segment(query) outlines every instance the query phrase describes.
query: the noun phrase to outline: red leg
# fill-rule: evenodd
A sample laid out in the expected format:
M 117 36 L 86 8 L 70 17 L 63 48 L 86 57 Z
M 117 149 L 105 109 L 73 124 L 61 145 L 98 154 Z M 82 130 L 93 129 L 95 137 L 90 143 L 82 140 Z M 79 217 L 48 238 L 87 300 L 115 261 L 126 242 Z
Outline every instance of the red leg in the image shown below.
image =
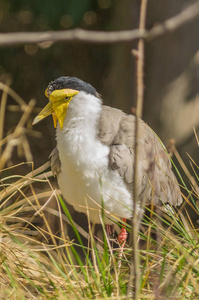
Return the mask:
M 118 268 L 122 267 L 121 266 L 121 259 L 123 254 L 123 250 L 127 239 L 127 236 L 126 225 L 124 224 L 118 236 L 118 240 L 120 247 L 118 257 L 120 259 L 118 263 Z M 125 222 L 126 224 L 126 219 L 124 217 L 123 222 Z
M 118 241 L 120 245 L 120 246 L 124 247 L 125 243 L 126 243 L 127 237 L 126 225 L 122 225 L 125 227 L 122 227 L 120 232 L 118 236 Z M 127 223 L 126 222 L 126 219 L 124 217 L 123 222 Z

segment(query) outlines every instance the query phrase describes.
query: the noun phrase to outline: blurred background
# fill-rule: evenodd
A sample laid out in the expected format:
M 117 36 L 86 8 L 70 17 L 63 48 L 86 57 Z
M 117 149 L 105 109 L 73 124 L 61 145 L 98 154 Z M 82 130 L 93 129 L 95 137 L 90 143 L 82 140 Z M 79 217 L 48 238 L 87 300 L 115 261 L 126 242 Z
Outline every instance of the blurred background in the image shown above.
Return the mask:
M 136 93 L 136 59 L 131 55 L 131 50 L 137 48 L 137 42 L 112 44 L 93 44 L 78 42 L 60 42 L 56 43 L 47 42 L 39 44 L 12 46 L 1 48 L 0 63 L 0 82 L 9 82 L 12 88 L 27 102 L 32 98 L 36 98 L 38 107 L 43 107 L 46 103 L 44 91 L 49 81 L 63 75 L 75 76 L 92 84 L 102 96 L 105 104 L 117 107 L 128 113 L 135 107 Z M 199 106 L 199 17 L 174 32 L 168 33 L 157 39 L 146 43 L 145 52 L 145 97 L 143 118 L 161 138 L 166 145 L 171 138 L 175 139 L 176 145 L 184 160 L 188 160 L 186 152 L 190 154 L 197 163 L 198 157 L 198 148 L 193 131 L 193 126 L 198 130 L 199 120 L 198 116 Z M 140 0 L 61 0 L 53 1 L 45 0 L 39 1 L 25 0 L 0 0 L 0 24 L 1 32 L 64 30 L 78 27 L 90 30 L 100 30 L 111 31 L 138 28 Z M 188 0 L 149 0 L 147 14 L 147 29 L 175 15 L 192 3 Z M 34 128 L 42 132 L 43 138 L 39 140 L 35 138 L 29 138 L 36 167 L 46 161 L 55 144 L 52 120 L 48 118 Z M 20 117 L 20 113 L 15 113 L 7 111 L 5 131 L 5 136 L 10 128 L 16 125 Z

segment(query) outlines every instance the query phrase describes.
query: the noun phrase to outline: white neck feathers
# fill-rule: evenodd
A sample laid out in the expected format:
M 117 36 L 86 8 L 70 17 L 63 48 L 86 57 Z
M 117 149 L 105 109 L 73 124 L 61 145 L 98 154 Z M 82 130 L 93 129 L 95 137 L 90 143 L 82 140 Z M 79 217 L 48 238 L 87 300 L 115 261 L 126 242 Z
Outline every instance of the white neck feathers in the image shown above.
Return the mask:
M 88 94 L 84 92 L 79 92 L 71 101 L 68 108 L 65 119 L 63 128 L 64 129 L 60 130 L 59 124 L 57 130 L 57 140 L 58 148 L 61 157 L 64 162 L 64 157 L 70 156 L 70 160 L 76 160 L 77 165 L 84 163 L 88 164 L 97 165 L 101 162 L 103 164 L 108 164 L 108 160 L 109 148 L 104 145 L 102 145 L 97 136 L 98 134 L 98 124 L 102 108 L 102 104 L 100 99 L 92 95 Z M 99 162 L 95 162 L 97 159 Z

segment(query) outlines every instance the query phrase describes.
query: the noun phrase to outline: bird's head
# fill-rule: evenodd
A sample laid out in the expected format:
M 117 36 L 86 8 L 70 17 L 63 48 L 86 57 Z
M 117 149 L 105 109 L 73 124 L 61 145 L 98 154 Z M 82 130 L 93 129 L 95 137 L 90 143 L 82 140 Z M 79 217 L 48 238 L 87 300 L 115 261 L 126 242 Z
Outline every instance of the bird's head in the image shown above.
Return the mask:
M 63 128 L 64 121 L 70 101 L 81 91 L 83 91 L 89 94 L 93 94 L 94 96 L 98 96 L 96 90 L 89 84 L 75 77 L 69 77 L 63 76 L 49 83 L 49 84 L 45 92 L 46 97 L 50 100 L 48 103 L 35 118 L 33 121 L 33 125 L 39 122 L 47 116 L 52 115 L 55 129 L 58 121 L 61 129 Z
M 54 126 L 56 129 L 57 125 L 57 121 L 58 121 L 61 129 L 63 128 L 63 125 L 67 110 L 70 102 L 75 95 L 79 93 L 79 91 L 71 89 L 61 89 L 55 90 L 50 94 L 48 96 L 48 89 L 46 89 L 45 94 L 49 99 L 48 103 L 35 118 L 33 121 L 33 125 L 39 122 L 46 117 L 52 114 Z

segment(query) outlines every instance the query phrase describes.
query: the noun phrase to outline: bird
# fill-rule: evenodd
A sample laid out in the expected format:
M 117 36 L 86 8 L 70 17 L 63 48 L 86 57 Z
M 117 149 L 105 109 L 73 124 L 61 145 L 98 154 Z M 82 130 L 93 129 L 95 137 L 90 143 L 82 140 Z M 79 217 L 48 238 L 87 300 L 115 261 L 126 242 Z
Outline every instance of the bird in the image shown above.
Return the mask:
M 53 175 L 57 176 L 59 186 L 64 198 L 76 211 L 85 213 L 93 224 L 100 224 L 102 220 L 102 206 L 104 211 L 104 223 L 109 227 L 117 220 L 125 221 L 133 217 L 133 191 L 135 148 L 135 127 L 136 117 L 119 109 L 104 105 L 101 96 L 92 85 L 76 77 L 62 76 L 50 82 L 45 90 L 45 94 L 48 99 L 48 103 L 34 119 L 33 124 L 37 123 L 46 117 L 52 114 L 54 126 L 56 130 L 56 138 L 57 144 L 50 156 Z M 138 171 L 137 188 L 138 212 L 141 208 L 140 204 L 144 201 L 148 204 L 161 205 L 168 203 L 173 206 L 178 206 L 183 202 L 178 182 L 172 170 L 172 165 L 164 145 L 156 134 L 143 120 L 139 119 L 138 124 L 139 128 L 138 141 Z M 125 228 L 123 228 L 118 238 L 121 243 L 126 240 Z

